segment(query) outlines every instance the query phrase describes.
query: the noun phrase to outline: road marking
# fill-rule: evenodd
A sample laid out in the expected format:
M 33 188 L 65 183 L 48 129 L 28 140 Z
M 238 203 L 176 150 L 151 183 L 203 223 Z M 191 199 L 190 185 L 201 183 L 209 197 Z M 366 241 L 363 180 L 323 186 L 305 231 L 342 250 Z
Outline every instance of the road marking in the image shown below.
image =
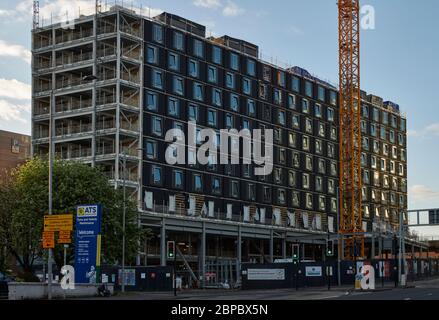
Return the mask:
M 412 300 L 410 299 L 412 298 L 406 298 L 403 300 L 408 301 Z
M 318 298 L 314 298 L 311 300 L 320 300 L 331 299 L 340 297 L 340 295 L 335 295 L 333 296 L 329 296 Z
M 432 296 L 434 294 L 430 293 L 428 294 L 426 295 L 428 296 Z

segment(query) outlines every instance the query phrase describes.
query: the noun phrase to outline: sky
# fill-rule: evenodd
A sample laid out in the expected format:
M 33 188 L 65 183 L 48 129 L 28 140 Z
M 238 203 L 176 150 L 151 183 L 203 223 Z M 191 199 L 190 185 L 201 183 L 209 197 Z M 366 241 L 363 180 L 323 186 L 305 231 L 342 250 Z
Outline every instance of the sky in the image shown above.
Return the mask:
M 439 149 L 439 100 L 436 95 L 439 88 L 439 20 L 436 15 L 439 11 L 439 0 L 360 0 L 362 6 L 371 6 L 375 13 L 375 29 L 361 30 L 361 85 L 363 90 L 399 104 L 408 119 L 408 163 L 409 209 L 439 208 L 439 173 L 438 169 Z M 123 5 L 141 8 L 143 14 L 154 16 L 164 11 L 176 14 L 207 26 L 208 35 L 219 36 L 226 34 L 258 45 L 264 59 L 279 65 L 301 66 L 322 79 L 338 84 L 338 51 L 337 0 L 155 0 L 133 1 L 125 0 Z M 31 56 L 32 0 L 0 0 L 0 129 L 30 134 Z M 46 26 L 50 21 L 57 21 L 93 12 L 94 0 L 40 0 L 40 22 Z M 113 4 L 115 0 L 102 0 L 103 6 Z M 424 229 L 423 234 L 439 232 Z

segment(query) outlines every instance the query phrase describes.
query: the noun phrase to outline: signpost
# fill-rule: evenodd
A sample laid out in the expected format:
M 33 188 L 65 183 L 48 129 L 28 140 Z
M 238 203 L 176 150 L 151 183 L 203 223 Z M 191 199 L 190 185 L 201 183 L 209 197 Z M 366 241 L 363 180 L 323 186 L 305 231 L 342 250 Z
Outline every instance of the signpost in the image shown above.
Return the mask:
M 51 231 L 55 232 L 66 231 L 72 231 L 73 229 L 73 215 L 71 214 L 65 214 L 63 215 L 48 215 L 44 216 L 44 231 Z
M 54 232 L 50 231 L 46 231 L 44 232 L 43 233 L 43 248 L 46 249 L 53 249 L 55 246 L 55 237 Z
M 77 207 L 76 220 L 75 251 L 75 283 L 97 283 L 99 279 L 100 267 L 100 241 L 102 206 L 100 205 L 82 205 Z

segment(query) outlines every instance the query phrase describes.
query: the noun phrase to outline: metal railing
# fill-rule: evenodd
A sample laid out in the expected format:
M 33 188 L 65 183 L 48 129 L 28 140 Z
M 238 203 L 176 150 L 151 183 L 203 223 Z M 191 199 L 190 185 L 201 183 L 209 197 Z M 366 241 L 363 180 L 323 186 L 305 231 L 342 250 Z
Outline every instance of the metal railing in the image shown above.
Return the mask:
M 50 59 L 48 60 L 42 60 L 36 61 L 35 65 L 35 69 L 40 70 L 38 69 L 43 69 L 50 68 L 52 65 L 52 60 Z
M 55 112 L 66 112 L 83 109 L 92 107 L 92 102 L 91 98 L 86 100 L 72 100 L 66 103 L 58 103 L 55 108 Z
M 90 124 L 76 124 L 78 125 L 73 125 L 62 127 L 57 127 L 55 131 L 55 135 L 58 136 L 66 136 L 76 134 L 88 133 L 92 132 L 92 125 Z
M 53 45 L 52 44 L 52 39 L 37 39 L 39 40 L 34 40 L 34 49 L 39 49 Z
M 48 115 L 50 112 L 50 106 L 40 107 L 42 106 L 35 106 L 34 110 L 34 114 L 35 116 Z
M 56 44 L 59 44 L 85 38 L 93 36 L 93 29 L 88 29 L 84 30 L 76 31 L 72 32 L 63 34 L 56 37 Z
M 51 82 L 47 82 L 49 83 L 37 83 L 35 86 L 35 92 L 38 93 L 48 91 L 52 89 L 52 85 Z
M 87 61 L 93 59 L 93 53 L 91 52 L 88 52 L 84 53 L 68 55 L 61 55 L 63 56 L 57 58 L 56 60 L 56 64 L 57 66 L 71 64 Z
M 140 83 L 140 78 L 138 74 L 132 75 L 133 74 L 121 73 L 121 79 L 127 81 L 132 82 L 138 84 Z
M 137 123 L 132 123 L 121 121 L 120 126 L 120 128 L 125 130 L 134 131 L 138 132 L 139 130 L 139 124 Z
M 65 150 L 61 152 L 56 152 L 56 157 L 64 160 L 82 158 L 86 157 L 90 157 L 92 156 L 92 152 L 91 148 L 81 148 L 83 149 L 79 149 Z
M 120 31 L 137 37 L 141 37 L 141 32 L 140 28 L 134 28 L 130 26 L 122 26 L 124 25 L 120 26 Z
M 103 121 L 97 121 L 96 126 L 96 130 L 102 130 L 115 129 L 116 127 L 116 121 L 114 120 L 105 120 Z
M 103 155 L 115 154 L 116 152 L 116 148 L 113 146 L 99 146 L 96 151 L 96 155 L 102 156 Z

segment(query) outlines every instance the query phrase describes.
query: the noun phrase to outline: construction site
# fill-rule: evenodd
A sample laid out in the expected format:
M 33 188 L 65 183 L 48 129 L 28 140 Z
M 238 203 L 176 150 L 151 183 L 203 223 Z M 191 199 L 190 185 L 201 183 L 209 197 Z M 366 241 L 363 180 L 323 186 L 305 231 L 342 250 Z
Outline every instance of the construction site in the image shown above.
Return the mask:
M 249 268 L 300 270 L 304 276 L 299 285 L 321 285 L 326 283 L 328 266 L 334 284 L 353 283 L 355 275 L 365 263 L 378 267 L 377 276 L 389 281 L 403 282 L 431 276 L 439 276 L 438 258 L 430 244 L 411 232 L 409 227 L 420 222 L 410 223 L 407 194 L 407 117 L 398 104 L 362 90 L 360 79 L 360 29 L 358 0 L 339 0 L 339 62 L 339 86 L 321 80 L 299 66 L 281 67 L 262 59 L 257 45 L 230 36 L 208 37 L 203 25 L 166 12 L 154 17 L 117 3 L 111 6 L 96 1 L 96 14 L 81 16 L 69 22 L 43 25 L 39 17 L 39 2 L 34 0 L 34 26 L 32 33 L 32 155 L 45 156 L 51 151 L 60 159 L 80 161 L 101 168 L 115 188 L 124 188 L 138 204 L 139 224 L 152 231 L 153 236 L 140 245 L 136 265 L 128 268 L 133 270 L 154 266 L 169 267 L 176 263 L 176 271 L 186 288 L 222 288 L 225 284 L 238 288 L 244 281 L 249 288 L 267 287 L 264 277 L 251 284 L 246 273 Z M 187 131 L 189 121 L 195 121 L 200 128 L 225 129 L 273 129 L 274 168 L 272 174 L 260 177 L 253 175 L 254 165 L 218 165 L 215 161 L 207 164 L 170 165 L 164 160 L 168 144 L 165 138 L 167 130 L 178 128 Z M 310 267 L 321 268 L 315 278 L 307 278 Z M 175 243 L 176 257 L 169 257 L 169 242 Z M 433 225 L 439 215 L 433 209 L 428 225 Z M 204 142 L 197 135 L 195 139 L 198 147 Z M 189 148 L 187 158 L 194 156 Z

